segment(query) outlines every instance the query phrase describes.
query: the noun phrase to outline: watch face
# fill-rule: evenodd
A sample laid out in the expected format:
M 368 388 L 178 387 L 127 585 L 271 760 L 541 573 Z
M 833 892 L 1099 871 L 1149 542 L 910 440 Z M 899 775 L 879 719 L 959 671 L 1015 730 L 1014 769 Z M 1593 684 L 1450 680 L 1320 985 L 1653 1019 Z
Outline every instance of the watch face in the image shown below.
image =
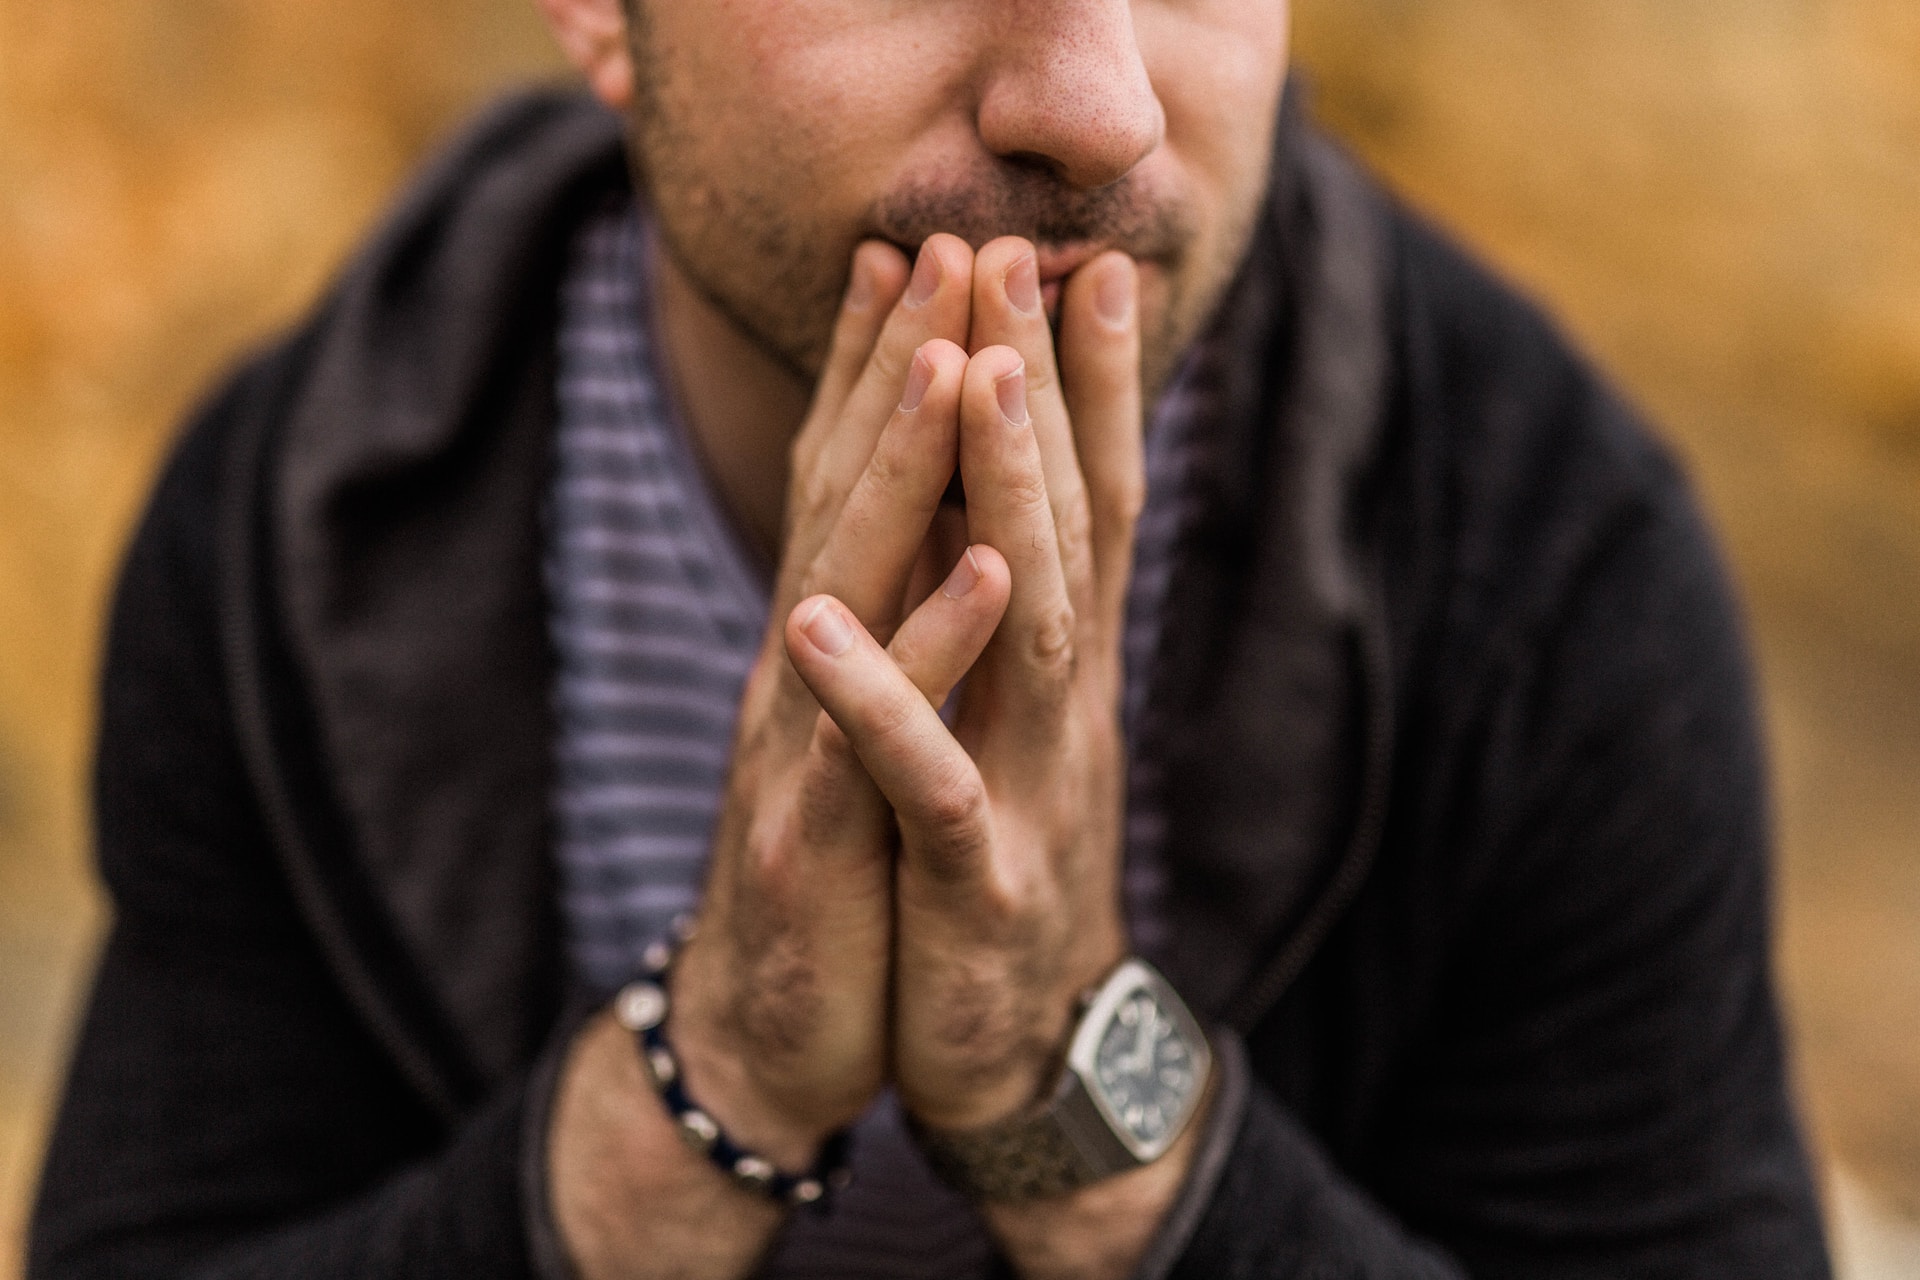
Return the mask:
M 1146 988 L 1136 988 L 1120 1001 L 1101 1035 L 1094 1060 L 1094 1079 L 1104 1110 L 1139 1150 L 1158 1151 L 1175 1133 L 1192 1101 L 1200 1076 L 1195 1049 L 1182 1027 Z

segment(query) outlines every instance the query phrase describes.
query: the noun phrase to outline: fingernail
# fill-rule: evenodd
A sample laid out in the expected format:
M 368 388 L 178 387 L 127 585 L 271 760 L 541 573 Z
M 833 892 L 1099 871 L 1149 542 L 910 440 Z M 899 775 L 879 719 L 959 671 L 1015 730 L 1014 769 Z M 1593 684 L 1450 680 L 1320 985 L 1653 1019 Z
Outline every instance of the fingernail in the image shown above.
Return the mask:
M 1115 328 L 1123 328 L 1129 324 L 1133 316 L 1136 286 L 1134 271 L 1114 266 L 1106 270 L 1096 292 L 1096 308 L 1103 322 Z
M 853 637 L 852 631 L 838 610 L 829 601 L 821 600 L 803 624 L 802 629 L 816 648 L 829 656 L 838 657 L 850 647 Z
M 1036 262 L 1032 254 L 1025 254 L 1008 269 L 1004 279 L 1004 288 L 1009 302 L 1016 310 L 1029 315 L 1038 313 L 1042 305 L 1042 301 Z
M 937 256 L 924 242 L 918 254 L 914 271 L 905 298 L 908 305 L 917 307 L 923 305 L 935 295 L 941 280 L 942 270 Z
M 872 301 L 874 293 L 873 272 L 864 264 L 862 255 L 856 251 L 852 261 L 850 278 L 844 302 L 845 308 L 850 311 L 863 311 Z
M 942 594 L 951 599 L 963 598 L 978 584 L 982 575 L 972 549 L 968 547 L 941 588 Z
M 1028 421 L 1024 374 L 1024 364 L 996 381 L 996 395 L 999 406 L 1006 420 L 1010 425 L 1018 427 L 1025 426 Z
M 916 353 L 908 374 L 899 406 L 901 412 L 910 413 L 918 408 L 934 376 L 934 369 L 922 350 Z

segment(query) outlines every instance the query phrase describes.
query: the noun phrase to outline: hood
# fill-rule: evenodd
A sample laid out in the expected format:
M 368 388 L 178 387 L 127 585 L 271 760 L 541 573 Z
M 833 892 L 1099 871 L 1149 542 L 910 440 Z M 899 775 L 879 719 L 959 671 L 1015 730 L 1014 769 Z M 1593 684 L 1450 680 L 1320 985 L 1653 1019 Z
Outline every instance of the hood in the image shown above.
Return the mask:
M 535 1054 L 558 1014 L 564 984 L 548 819 L 552 734 L 541 517 L 550 471 L 557 296 L 569 240 L 583 216 L 628 186 L 619 121 L 582 94 L 540 91 L 499 104 L 428 168 L 287 351 L 287 377 L 238 448 L 226 526 L 229 656 L 243 741 L 291 883 L 344 988 L 423 1093 L 454 1115 Z M 1299 971 L 1365 876 L 1386 781 L 1388 680 L 1365 501 L 1389 394 L 1385 202 L 1339 151 L 1305 126 L 1292 93 L 1277 136 L 1272 191 L 1251 254 L 1214 319 L 1226 402 L 1202 525 L 1172 584 L 1155 696 L 1167 700 L 1167 948 L 1155 958 L 1201 1011 L 1249 1026 Z

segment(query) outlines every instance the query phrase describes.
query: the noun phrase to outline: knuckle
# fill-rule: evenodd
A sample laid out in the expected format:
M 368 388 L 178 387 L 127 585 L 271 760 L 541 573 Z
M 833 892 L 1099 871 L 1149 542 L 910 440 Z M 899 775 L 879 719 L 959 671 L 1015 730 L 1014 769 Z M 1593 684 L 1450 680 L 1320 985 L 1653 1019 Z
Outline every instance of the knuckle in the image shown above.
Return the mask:
M 850 739 L 835 721 L 823 711 L 819 715 L 816 726 L 815 749 L 819 753 L 820 763 L 826 769 L 838 769 L 857 763 L 857 757 Z
M 796 437 L 789 453 L 790 474 L 802 476 L 811 474 L 817 465 L 821 450 L 818 433 L 808 428 L 804 428 Z
M 1030 400 L 1050 395 L 1059 387 L 1059 380 L 1053 359 L 1049 356 L 1045 358 L 1027 359 L 1025 365 L 1026 391 Z
M 922 816 L 929 835 L 944 848 L 978 844 L 985 807 L 985 799 L 979 779 L 968 772 L 951 769 L 931 779 L 922 803 Z
M 744 876 L 739 887 L 768 914 L 776 904 L 785 902 L 790 895 L 795 842 L 789 824 L 774 811 L 755 816 L 744 836 L 740 869 Z
M 817 479 L 800 482 L 792 501 L 793 511 L 788 523 L 795 529 L 820 529 L 830 526 L 843 502 L 843 496 L 838 487 Z M 809 467 L 802 475 L 817 474 L 817 468 Z
M 1044 613 L 1033 629 L 1027 648 L 1029 664 L 1042 674 L 1065 678 L 1071 674 L 1075 660 L 1076 648 L 1074 642 L 1077 625 L 1075 610 L 1070 604 L 1063 604 Z
M 948 656 L 918 640 L 907 638 L 904 632 L 895 635 L 889 649 L 889 655 L 927 702 L 937 708 L 939 699 L 956 678 L 947 668 L 953 664 Z
M 810 848 L 830 844 L 843 835 L 854 815 L 854 795 L 844 783 L 857 765 L 857 757 L 847 736 L 822 712 L 814 740 L 814 766 L 808 770 L 795 799 L 795 826 L 798 839 Z
M 1018 467 L 1002 477 L 999 486 L 1004 499 L 1013 510 L 1023 515 L 1032 516 L 1049 507 L 1049 495 L 1043 475 L 1035 468 Z
M 1135 525 L 1144 509 L 1147 499 L 1147 483 L 1143 472 L 1137 468 L 1131 468 L 1126 476 L 1113 482 L 1108 500 L 1108 506 L 1113 518 L 1129 529 Z
M 1059 509 L 1056 513 L 1057 535 L 1064 544 L 1082 544 L 1090 540 L 1092 516 L 1088 495 L 1084 487 L 1077 487 L 1061 498 Z
M 898 431 L 889 431 L 884 434 L 867 467 L 865 483 L 880 494 L 890 495 L 908 486 L 915 476 L 914 460 L 908 452 L 908 442 Z

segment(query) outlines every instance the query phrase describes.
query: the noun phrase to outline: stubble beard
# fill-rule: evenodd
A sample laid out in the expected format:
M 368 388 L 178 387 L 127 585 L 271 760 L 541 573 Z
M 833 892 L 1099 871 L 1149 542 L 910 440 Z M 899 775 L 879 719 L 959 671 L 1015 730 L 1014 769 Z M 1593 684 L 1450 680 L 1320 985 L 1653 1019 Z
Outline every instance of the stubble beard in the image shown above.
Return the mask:
M 868 238 L 888 239 L 910 257 L 935 232 L 953 233 L 977 248 L 1000 235 L 1022 235 L 1038 244 L 1100 243 L 1157 267 L 1165 285 L 1159 304 L 1142 309 L 1142 385 L 1149 405 L 1164 387 L 1217 304 L 1250 242 L 1265 177 L 1245 192 L 1207 253 L 1191 211 L 1175 200 L 1157 197 L 1131 178 L 1094 191 L 1071 188 L 1043 166 L 1004 159 L 948 185 L 923 184 L 887 193 L 855 225 L 809 225 L 795 216 L 807 193 L 804 137 L 790 149 L 762 136 L 728 138 L 738 159 L 724 175 L 705 163 L 699 106 L 675 83 L 670 51 L 659 48 L 643 0 L 626 0 L 636 82 L 627 149 L 636 187 L 650 208 L 662 248 L 686 281 L 740 332 L 806 386 L 818 379 L 856 245 Z M 726 181 L 726 176 L 751 174 L 760 182 Z

